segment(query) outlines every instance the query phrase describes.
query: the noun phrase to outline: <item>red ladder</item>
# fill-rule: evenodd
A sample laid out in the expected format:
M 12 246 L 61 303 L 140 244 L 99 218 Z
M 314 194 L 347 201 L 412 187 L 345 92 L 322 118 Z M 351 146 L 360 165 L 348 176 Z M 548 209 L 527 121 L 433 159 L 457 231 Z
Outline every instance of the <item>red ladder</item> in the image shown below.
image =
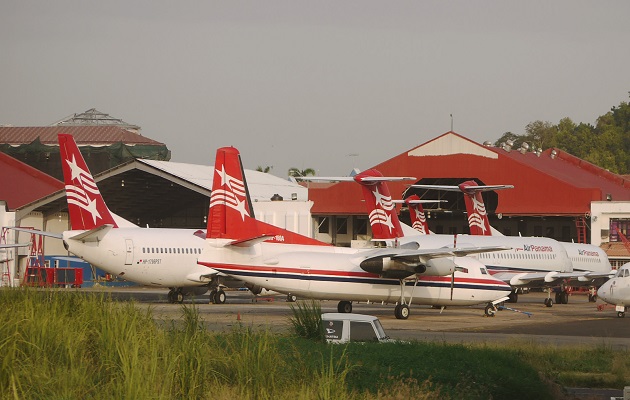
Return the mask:
M 583 216 L 580 216 L 575 219 L 577 235 L 577 242 L 580 243 L 586 244 L 587 242 L 586 238 L 587 234 L 587 227 L 585 219 Z

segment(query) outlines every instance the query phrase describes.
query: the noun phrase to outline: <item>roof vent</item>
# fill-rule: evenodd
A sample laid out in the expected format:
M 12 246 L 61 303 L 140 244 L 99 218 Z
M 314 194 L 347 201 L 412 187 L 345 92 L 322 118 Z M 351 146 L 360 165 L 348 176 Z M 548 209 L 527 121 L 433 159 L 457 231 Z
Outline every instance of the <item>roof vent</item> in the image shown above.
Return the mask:
M 522 154 L 525 154 L 529 149 L 529 145 L 525 142 L 523 142 L 519 150 Z
M 542 149 L 541 148 L 537 148 L 535 152 L 536 156 L 540 157 L 542 152 Z
M 513 141 L 511 140 L 507 140 L 503 145 L 502 143 L 502 147 L 506 152 L 510 152 L 513 145 Z
M 551 151 L 550 156 L 551 159 L 555 159 L 557 155 L 557 151 L 555 149 Z
M 483 146 L 487 147 L 491 147 L 492 146 L 492 142 L 488 140 L 489 141 L 484 141 L 483 144 Z
M 275 194 L 271 197 L 271 201 L 283 201 L 283 197 L 276 193 L 277 194 Z

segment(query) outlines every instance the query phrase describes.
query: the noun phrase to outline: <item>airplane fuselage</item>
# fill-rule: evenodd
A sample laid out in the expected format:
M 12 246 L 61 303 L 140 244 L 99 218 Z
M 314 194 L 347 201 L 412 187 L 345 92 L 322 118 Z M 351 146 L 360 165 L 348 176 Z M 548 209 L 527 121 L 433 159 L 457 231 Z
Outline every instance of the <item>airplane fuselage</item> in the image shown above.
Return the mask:
M 224 246 L 226 240 L 216 239 L 208 239 L 204 254 L 200 259 L 200 263 L 241 280 L 264 288 L 301 297 L 325 300 L 396 302 L 401 298 L 400 280 L 384 278 L 376 274 L 367 272 L 358 265 L 366 258 L 366 252 L 357 249 L 283 244 L 261 243 L 246 247 Z M 495 300 L 509 294 L 510 286 L 480 271 L 486 269 L 477 261 L 468 257 L 456 257 L 456 264 L 468 269 L 468 273 L 457 272 L 451 301 L 451 276 L 425 276 L 421 275 L 414 288 L 414 279 L 405 280 L 405 298 L 413 297 L 413 302 L 417 304 L 438 305 L 464 305 L 477 304 Z
M 91 238 L 85 241 L 71 238 L 87 231 L 67 231 L 63 233 L 63 239 L 68 251 L 109 273 L 117 275 L 127 280 L 144 285 L 160 287 L 181 287 L 200 286 L 211 282 L 209 276 L 216 272 L 198 264 L 197 260 L 204 245 L 204 239 L 194 235 L 195 231 L 182 229 L 138 228 L 113 228 L 95 238 Z

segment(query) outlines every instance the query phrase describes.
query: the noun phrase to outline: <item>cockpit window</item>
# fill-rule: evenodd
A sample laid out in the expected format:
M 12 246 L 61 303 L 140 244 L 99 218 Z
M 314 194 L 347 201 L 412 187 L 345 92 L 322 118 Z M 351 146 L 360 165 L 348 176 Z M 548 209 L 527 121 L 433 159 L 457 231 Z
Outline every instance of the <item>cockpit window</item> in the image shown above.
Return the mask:
M 487 275 L 488 273 L 485 267 L 481 267 L 483 268 L 480 268 L 481 274 Z
M 630 276 L 630 270 L 626 268 L 623 268 L 618 271 L 616 276 L 619 277 L 626 277 Z

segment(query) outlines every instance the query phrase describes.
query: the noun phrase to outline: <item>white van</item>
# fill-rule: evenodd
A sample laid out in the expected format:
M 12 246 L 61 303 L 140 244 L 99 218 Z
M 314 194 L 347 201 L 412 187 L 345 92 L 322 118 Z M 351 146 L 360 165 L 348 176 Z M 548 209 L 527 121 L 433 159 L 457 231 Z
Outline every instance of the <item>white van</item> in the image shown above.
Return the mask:
M 348 313 L 325 313 L 321 316 L 326 340 L 330 343 L 346 343 L 350 341 L 357 342 L 367 342 L 371 341 L 382 342 L 392 341 L 385 333 L 381 324 L 378 318 L 374 316 Z

